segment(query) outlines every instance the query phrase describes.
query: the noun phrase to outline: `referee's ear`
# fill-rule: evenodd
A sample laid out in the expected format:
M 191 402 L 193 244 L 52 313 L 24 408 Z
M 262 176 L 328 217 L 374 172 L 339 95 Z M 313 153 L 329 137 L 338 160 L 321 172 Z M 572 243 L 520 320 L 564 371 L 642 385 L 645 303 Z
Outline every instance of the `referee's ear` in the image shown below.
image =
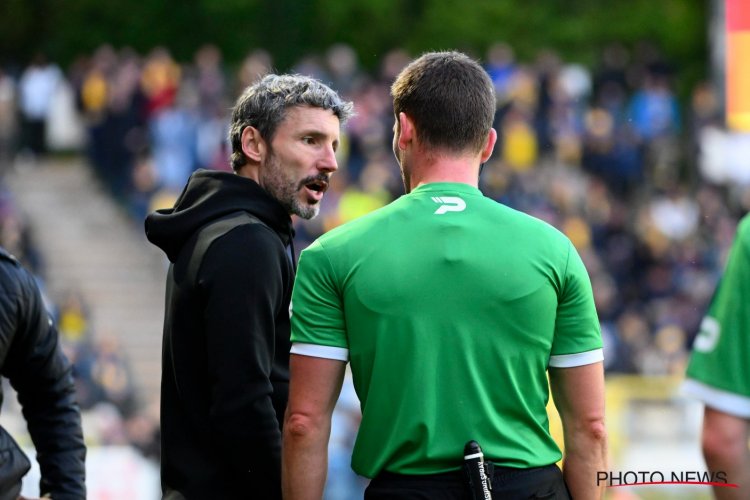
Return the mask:
M 406 150 L 409 143 L 413 142 L 416 137 L 416 132 L 414 124 L 410 117 L 403 112 L 400 112 L 398 116 L 398 121 L 399 125 L 397 133 L 398 135 L 396 142 L 399 150 Z
M 497 140 L 497 133 L 494 128 L 490 128 L 486 141 L 486 143 L 482 151 L 481 162 L 479 163 L 485 163 L 489 159 L 492 154 L 495 145 Z

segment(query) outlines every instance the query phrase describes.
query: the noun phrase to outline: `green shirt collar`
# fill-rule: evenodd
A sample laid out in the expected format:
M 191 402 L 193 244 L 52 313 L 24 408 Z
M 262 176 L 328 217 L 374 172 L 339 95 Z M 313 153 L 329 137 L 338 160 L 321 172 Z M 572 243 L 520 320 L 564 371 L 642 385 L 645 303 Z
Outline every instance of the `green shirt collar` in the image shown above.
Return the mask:
M 452 182 L 435 182 L 422 185 L 412 190 L 411 194 L 418 193 L 443 192 L 441 193 L 449 192 L 473 195 L 482 195 L 481 191 L 475 187 L 464 183 Z

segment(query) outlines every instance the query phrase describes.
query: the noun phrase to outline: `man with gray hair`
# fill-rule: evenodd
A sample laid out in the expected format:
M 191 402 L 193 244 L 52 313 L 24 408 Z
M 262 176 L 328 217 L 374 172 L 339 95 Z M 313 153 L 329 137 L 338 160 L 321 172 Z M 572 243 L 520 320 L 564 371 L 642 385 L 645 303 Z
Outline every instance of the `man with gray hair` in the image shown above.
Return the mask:
M 280 498 L 281 425 L 288 397 L 289 317 L 290 299 L 295 270 L 291 214 L 307 219 L 316 216 L 331 175 L 337 168 L 336 154 L 341 126 L 352 113 L 352 103 L 342 101 L 337 93 L 315 79 L 297 75 L 268 75 L 245 90 L 234 107 L 230 131 L 232 173 L 200 170 L 192 175 L 173 208 L 158 210 L 147 217 L 145 225 L 148 239 L 163 250 L 169 258 L 163 343 L 161 402 L 162 486 L 164 498 Z

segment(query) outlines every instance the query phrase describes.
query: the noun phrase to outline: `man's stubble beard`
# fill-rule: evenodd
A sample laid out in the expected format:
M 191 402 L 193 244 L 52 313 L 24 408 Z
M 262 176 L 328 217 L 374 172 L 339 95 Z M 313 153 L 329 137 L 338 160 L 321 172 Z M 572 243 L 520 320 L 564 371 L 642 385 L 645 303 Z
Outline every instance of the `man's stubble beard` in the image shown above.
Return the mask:
M 290 215 L 293 214 L 308 220 L 313 218 L 318 215 L 320 209 L 319 204 L 312 205 L 303 203 L 299 198 L 299 193 L 302 187 L 300 183 L 290 179 L 277 156 L 271 152 L 265 164 L 261 170 L 261 176 L 262 184 L 266 190 L 279 202 Z

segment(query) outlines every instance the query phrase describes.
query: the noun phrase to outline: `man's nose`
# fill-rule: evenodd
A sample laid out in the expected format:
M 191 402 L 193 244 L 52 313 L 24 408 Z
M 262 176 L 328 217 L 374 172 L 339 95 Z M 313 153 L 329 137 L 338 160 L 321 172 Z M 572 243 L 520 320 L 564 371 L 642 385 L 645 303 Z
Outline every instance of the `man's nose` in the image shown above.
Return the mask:
M 335 172 L 338 168 L 338 164 L 336 156 L 336 152 L 332 146 L 327 146 L 324 151 L 323 154 L 318 163 L 317 168 L 322 171 L 327 172 Z

